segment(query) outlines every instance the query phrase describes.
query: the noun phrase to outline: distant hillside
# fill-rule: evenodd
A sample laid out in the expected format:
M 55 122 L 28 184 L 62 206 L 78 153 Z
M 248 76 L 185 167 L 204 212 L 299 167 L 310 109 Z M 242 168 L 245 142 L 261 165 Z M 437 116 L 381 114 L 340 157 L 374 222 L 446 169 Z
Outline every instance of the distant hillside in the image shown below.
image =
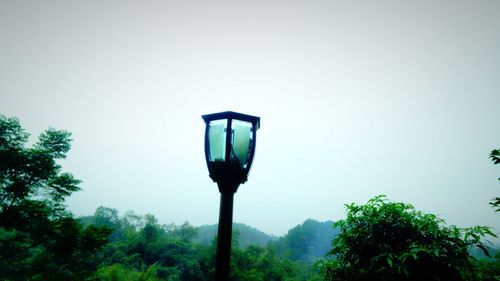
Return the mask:
M 500 253 L 500 246 L 498 245 L 489 245 L 491 246 L 486 245 L 485 247 L 488 251 L 491 257 L 489 257 L 480 249 L 476 247 L 471 248 L 469 251 L 470 254 L 475 258 L 479 260 L 493 260 L 496 255 L 497 257 Z
M 257 229 L 241 223 L 233 223 L 233 229 L 234 235 L 237 240 L 240 247 L 244 248 L 250 245 L 255 245 L 262 246 L 269 245 L 279 256 L 293 260 L 307 263 L 311 263 L 315 261 L 319 258 L 324 258 L 327 253 L 331 248 L 331 241 L 338 235 L 339 230 L 333 228 L 333 221 L 321 222 L 309 219 L 289 230 L 287 234 L 279 238 L 265 233 Z M 194 241 L 204 245 L 210 244 L 214 239 L 217 234 L 217 224 L 201 226 L 197 228 L 198 234 Z
M 233 233 L 234 238 L 237 238 L 238 244 L 240 247 L 244 248 L 250 245 L 266 246 L 269 241 L 275 241 L 279 238 L 265 233 L 257 229 L 242 223 L 233 223 Z M 205 225 L 197 227 L 198 235 L 193 241 L 204 245 L 207 245 L 211 243 L 217 234 L 218 227 L 217 223 L 212 225 Z
M 331 242 L 339 233 L 339 229 L 333 229 L 333 221 L 320 222 L 312 219 L 308 219 L 302 224 L 290 229 L 286 235 L 271 243 L 278 255 L 296 261 L 311 263 L 315 261 L 319 258 L 324 258 L 325 256 L 331 248 Z
M 309 219 L 289 230 L 286 235 L 279 237 L 267 234 L 257 229 L 242 223 L 233 223 L 233 239 L 239 247 L 245 248 L 251 245 L 262 246 L 267 246 L 278 256 L 295 261 L 307 263 L 312 263 L 320 258 L 324 258 L 330 249 L 332 241 L 338 234 L 339 230 L 333 228 L 333 221 L 321 222 Z M 96 210 L 96 215 L 78 218 L 85 225 L 94 224 L 118 229 L 110 235 L 110 239 L 113 241 L 119 238 L 123 234 L 123 230 L 119 231 L 123 226 L 132 225 L 136 225 L 142 227 L 148 223 L 156 220 L 151 215 L 137 216 L 132 214 L 126 215 L 120 219 L 116 210 L 109 208 L 101 207 Z M 218 228 L 217 224 L 193 227 L 188 224 L 187 227 L 192 229 L 193 242 L 205 245 L 210 245 L 216 236 Z M 176 232 L 171 229 L 172 225 L 163 226 L 169 228 L 171 234 Z M 474 252 L 475 256 L 482 257 L 480 252 Z

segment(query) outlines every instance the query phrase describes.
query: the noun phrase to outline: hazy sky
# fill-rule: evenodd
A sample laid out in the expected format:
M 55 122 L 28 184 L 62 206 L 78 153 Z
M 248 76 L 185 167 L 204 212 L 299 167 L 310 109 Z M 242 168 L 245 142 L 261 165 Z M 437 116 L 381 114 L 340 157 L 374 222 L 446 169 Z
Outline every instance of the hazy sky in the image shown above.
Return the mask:
M 374 195 L 387 194 L 391 200 L 407 202 L 424 211 L 439 214 L 451 224 L 462 226 L 489 225 L 500 231 L 500 217 L 487 203 L 500 193 L 500 168 L 487 159 L 489 152 L 500 145 L 500 1 L 273 1 L 10 1 L 0 0 L 0 114 L 18 117 L 23 125 L 34 137 L 50 126 L 73 132 L 74 143 L 63 168 L 83 180 L 82 191 L 74 194 L 66 203 L 76 215 L 89 215 L 100 205 L 116 208 L 121 212 L 153 213 L 163 223 L 213 224 L 218 220 L 219 195 L 216 185 L 209 178 L 204 158 L 202 114 L 230 110 L 261 116 L 261 128 L 258 132 L 256 156 L 248 182 L 241 186 L 235 198 L 234 219 L 278 236 L 305 219 L 336 220 L 345 217 L 344 203 L 363 203 Z

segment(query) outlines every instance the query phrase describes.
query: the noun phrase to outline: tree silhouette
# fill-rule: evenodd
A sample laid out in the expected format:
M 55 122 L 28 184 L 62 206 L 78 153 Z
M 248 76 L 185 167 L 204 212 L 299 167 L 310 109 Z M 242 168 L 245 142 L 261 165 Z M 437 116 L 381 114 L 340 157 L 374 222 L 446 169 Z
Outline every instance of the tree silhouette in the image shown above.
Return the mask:
M 91 226 L 85 228 L 64 208 L 64 199 L 72 193 L 80 189 L 78 185 L 81 182 L 69 173 L 62 172 L 57 160 L 64 159 L 70 148 L 71 133 L 50 128 L 40 135 L 37 142 L 31 147 L 26 147 L 28 136 L 16 118 L 10 118 L 0 115 L 0 280 L 83 280 L 93 273 L 96 266 L 93 256 L 107 241 L 108 229 Z

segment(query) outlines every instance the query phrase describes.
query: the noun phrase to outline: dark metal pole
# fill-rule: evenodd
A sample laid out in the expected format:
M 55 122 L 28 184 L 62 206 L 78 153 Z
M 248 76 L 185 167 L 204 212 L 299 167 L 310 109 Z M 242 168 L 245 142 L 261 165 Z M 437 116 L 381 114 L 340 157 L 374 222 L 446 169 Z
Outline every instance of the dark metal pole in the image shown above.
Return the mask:
M 215 281 L 229 281 L 231 245 L 232 235 L 233 204 L 234 192 L 226 191 L 221 193 L 220 202 L 220 208 L 218 229 L 217 248 L 216 260 L 215 277 Z

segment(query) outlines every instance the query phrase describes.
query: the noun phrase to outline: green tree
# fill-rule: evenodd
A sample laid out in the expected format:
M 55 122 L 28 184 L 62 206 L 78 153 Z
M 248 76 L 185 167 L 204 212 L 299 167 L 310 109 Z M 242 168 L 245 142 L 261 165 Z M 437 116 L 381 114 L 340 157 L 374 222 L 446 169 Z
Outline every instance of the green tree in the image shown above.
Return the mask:
M 77 185 L 81 182 L 68 173 L 62 172 L 58 160 L 64 159 L 70 148 L 70 133 L 50 128 L 40 135 L 37 142 L 31 147 L 25 147 L 29 137 L 16 118 L 10 118 L 0 115 L 0 280 L 82 280 L 93 273 L 95 266 L 94 255 L 106 241 L 109 230 L 90 226 L 85 228 L 65 210 L 64 201 L 67 196 L 80 189 Z
M 285 259 L 280 258 L 274 254 L 272 248 L 265 248 L 253 245 L 251 245 L 244 249 L 236 248 L 232 250 L 230 281 L 295 281 L 318 280 L 319 277 L 316 272 L 312 271 L 309 265 L 304 264 Z
M 143 266 L 140 271 L 133 268 L 130 268 L 120 264 L 116 264 L 102 267 L 97 271 L 97 275 L 100 281 L 160 281 L 157 276 L 158 265 L 154 264 L 146 268 Z
M 292 260 L 311 264 L 320 258 L 322 258 L 328 253 L 332 239 L 337 235 L 339 229 L 333 229 L 331 226 L 333 222 L 332 221 L 324 222 L 309 219 L 304 221 L 304 223 L 296 226 L 288 231 L 286 235 L 275 242 L 269 244 L 276 249 L 278 255 L 288 258 Z
M 110 237 L 114 237 L 111 243 L 105 246 L 103 250 L 101 265 L 98 274 L 104 280 L 123 280 L 119 278 L 130 278 L 125 280 L 135 280 L 133 276 L 143 276 L 138 274 L 143 271 L 144 267 L 150 268 L 154 266 L 154 277 L 163 280 L 194 280 L 204 280 L 202 257 L 205 251 L 191 241 L 196 235 L 196 229 L 187 223 L 177 226 L 173 224 L 161 226 L 152 214 L 138 215 L 128 211 L 122 218 L 118 218 L 116 210 L 99 206 L 94 216 L 84 218 L 88 221 L 100 221 L 106 224 L 113 220 L 115 227 Z
M 490 157 L 492 161 L 495 165 L 500 164 L 500 149 L 495 149 L 490 153 Z M 496 208 L 496 212 L 499 212 L 500 210 L 500 197 L 495 197 L 490 203 L 491 206 L 492 204 L 492 207 Z M 500 179 L 500 178 L 498 179 L 499 181 Z
M 500 253 L 497 253 L 494 257 L 493 259 L 484 259 L 480 260 L 479 265 L 479 271 L 481 275 L 482 280 L 488 281 L 491 280 L 500 280 Z
M 444 221 L 434 215 L 422 213 L 409 204 L 388 202 L 385 196 L 377 196 L 368 201 L 366 205 L 347 204 L 347 218 L 334 224 L 342 231 L 333 242 L 330 253 L 335 259 L 324 262 L 323 271 L 326 280 L 460 280 L 478 280 L 476 261 L 469 253 L 470 248 L 476 246 L 487 252 L 481 240 L 485 235 L 495 236 L 488 227 L 459 228 L 455 226 L 446 226 Z

